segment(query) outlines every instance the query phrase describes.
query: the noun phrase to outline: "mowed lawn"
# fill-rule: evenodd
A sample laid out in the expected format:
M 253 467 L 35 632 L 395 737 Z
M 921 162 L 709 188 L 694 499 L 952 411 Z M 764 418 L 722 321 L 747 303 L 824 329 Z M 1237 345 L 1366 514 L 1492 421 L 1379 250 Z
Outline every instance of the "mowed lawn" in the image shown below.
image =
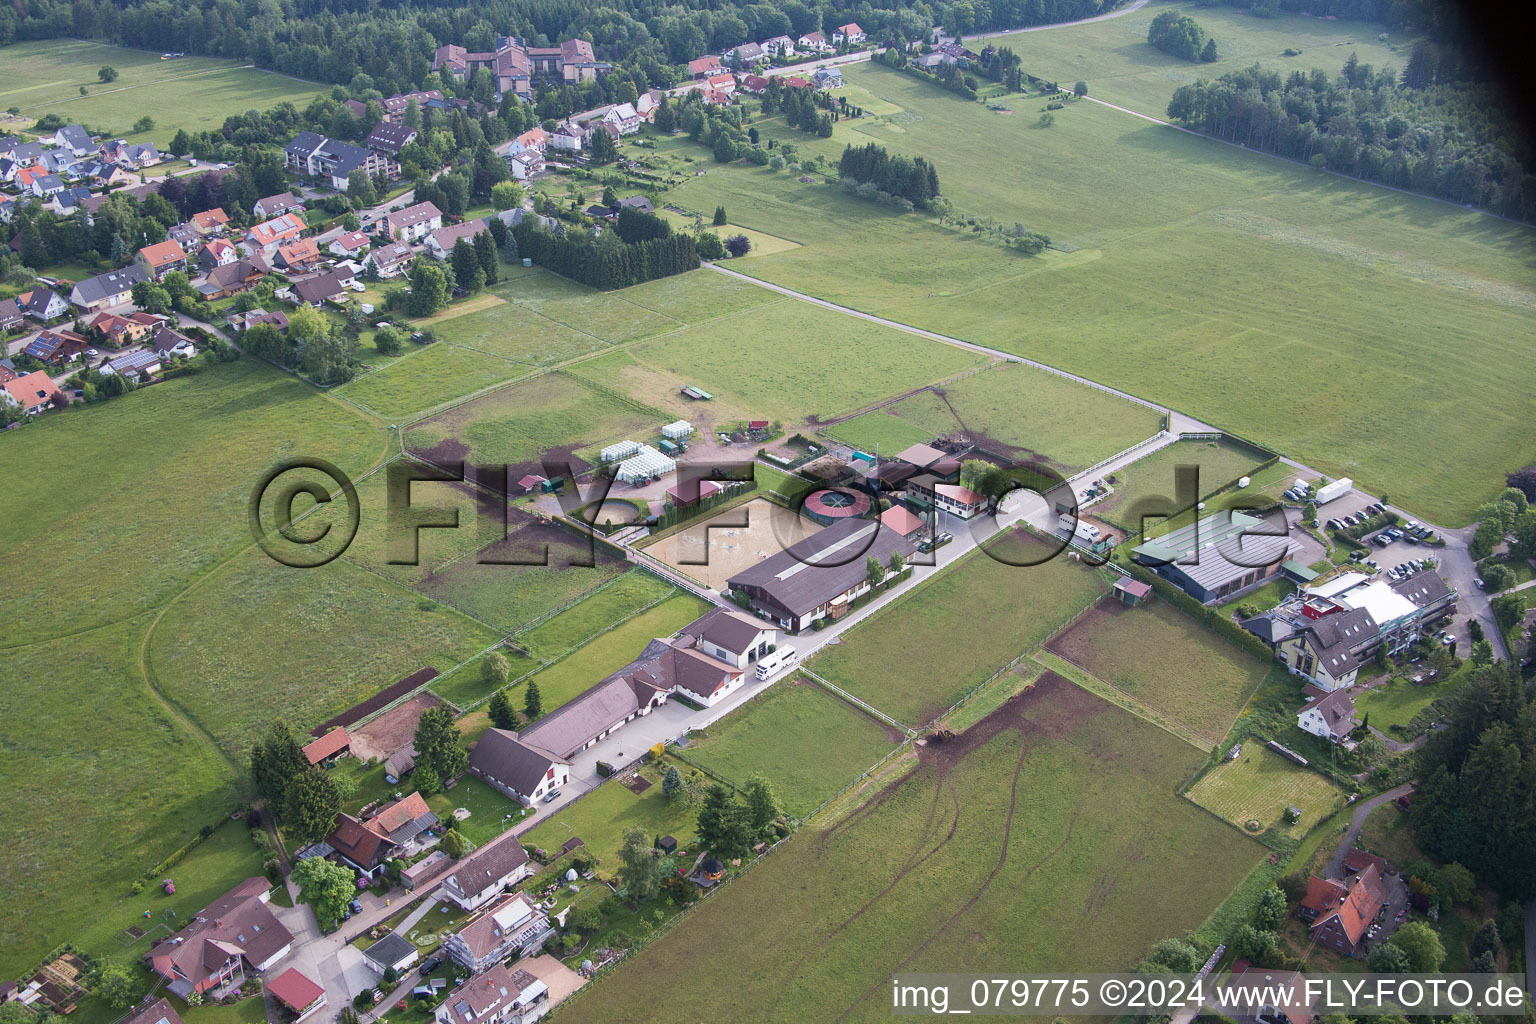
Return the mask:
M 538 685 L 544 711 L 550 712 L 574 698 L 639 656 L 650 640 L 671 635 L 709 609 L 710 604 L 691 594 L 680 592 L 652 607 L 609 628 L 531 678 Z M 527 683 L 508 690 L 514 706 L 521 710 Z M 536 643 L 537 629 L 529 633 L 529 644 Z
M 201 573 L 252 542 L 246 512 L 254 488 L 268 468 L 294 456 L 319 456 L 357 476 L 385 454 L 385 430 L 353 408 L 315 393 L 311 387 L 246 359 L 135 392 L 126 400 L 79 407 L 0 436 L 0 463 L 6 467 L 6 485 L 0 488 L 0 569 L 10 581 L 6 596 L 27 614 L 8 617 L 5 643 L 18 644 L 93 628 L 161 605 Z
M 870 440 L 899 443 L 903 436 L 926 441 L 941 435 L 967 436 L 987 449 L 1020 461 L 1044 461 L 1067 474 L 1075 473 L 1156 433 L 1162 427 L 1162 414 L 1108 393 L 1026 364 L 1003 364 L 913 396 L 830 429 L 833 437 L 869 451 Z M 893 418 L 914 429 L 901 436 L 885 437 Z M 867 436 L 860 426 L 869 420 L 871 433 Z
M 581 837 L 588 854 L 601 860 L 604 876 L 613 874 L 619 865 L 618 854 L 624 832 L 633 826 L 642 829 L 648 836 L 673 835 L 683 848 L 692 848 L 697 807 L 689 808 L 683 799 L 668 799 L 661 792 L 661 780 L 668 766 L 675 765 L 684 776 L 696 770 L 686 764 L 665 759 L 660 762 L 643 766 L 639 773 L 652 784 L 644 793 L 637 795 L 616 780 L 607 781 L 521 835 L 522 842 L 553 854 L 571 837 Z
M 1117 471 L 1112 495 L 1091 507 L 1090 514 L 1136 533 L 1141 533 L 1144 517 L 1170 515 L 1194 505 L 1216 489 L 1249 474 L 1262 460 L 1247 450 L 1230 442 L 1181 441 L 1158 450 Z M 1198 489 L 1192 495 L 1179 495 L 1176 489 L 1176 469 L 1181 466 L 1198 467 Z
M 677 592 L 674 585 L 650 572 L 636 568 L 561 613 L 518 636 L 517 641 L 537 656 L 552 659 L 557 658 L 604 633 L 617 622 L 661 601 Z
M 242 555 L 164 611 L 148 641 L 148 665 L 154 679 L 173 702 L 209 731 L 236 760 L 276 712 L 304 731 L 424 666 L 444 671 L 473 656 L 500 638 L 500 634 L 456 612 L 339 559 L 319 569 L 296 569 L 280 565 L 258 550 Z
M 666 334 L 572 369 L 576 374 L 629 393 L 647 405 L 691 411 L 677 393 L 682 384 L 692 384 L 716 396 L 702 411 L 711 416 L 793 421 L 837 416 L 985 363 L 987 357 L 782 296 L 773 303 Z
M 1202 755 L 1168 734 L 1051 675 L 952 742 L 921 750 L 919 767 L 870 797 L 863 811 L 807 828 L 630 960 L 605 984 L 588 986 L 561 1008 L 562 1020 L 583 1021 L 721 1020 L 759 1022 L 799 1019 L 811 1005 L 818 1020 L 889 1021 L 889 976 L 896 971 L 987 971 L 1006 963 L 1034 970 L 1125 971 L 1159 938 L 1197 927 L 1259 861 L 1259 845 L 1173 794 Z M 677 964 L 690 964 L 689 984 L 678 984 Z
M 853 199 L 815 175 L 815 185 L 766 168 L 712 166 L 668 192 L 668 200 L 693 211 L 726 205 L 732 221 L 802 242 L 792 251 L 741 262 L 741 272 L 920 327 L 1026 355 L 1182 410 L 1393 497 L 1436 523 L 1465 524 L 1487 489 L 1471 467 L 1529 462 L 1532 433 L 1510 396 L 1536 389 L 1536 365 L 1522 357 L 1518 339 L 1530 336 L 1536 304 L 1528 268 L 1536 256 L 1536 232 L 1438 202 L 1346 181 L 1164 127 L 1096 104 L 1072 103 L 1048 130 L 1034 128 L 1033 104 L 1008 117 L 886 68 L 867 64 L 848 69 L 846 78 L 904 108 L 902 115 L 841 121 L 822 149 L 833 160 L 846 144 L 879 143 L 891 151 L 930 157 L 957 212 L 1045 232 L 1056 248 L 1028 258 L 916 215 L 902 215 Z M 1341 358 L 1372 369 L 1369 389 L 1338 372 Z M 1411 447 L 1399 439 L 1427 419 L 1442 428 Z M 804 138 L 771 118 L 761 126 L 768 138 Z M 945 159 L 964 139 L 965 159 Z
M 908 726 L 922 726 L 1013 660 L 1038 645 L 1048 635 L 1106 592 L 1108 586 L 1097 573 L 1063 557 L 1051 558 L 1037 565 L 1012 565 L 991 557 L 987 551 L 976 551 L 912 589 L 898 601 L 843 633 L 840 644 L 822 649 L 806 667 Z M 1017 531 L 991 544 L 992 551 L 1016 561 L 1045 557 L 1050 549 L 1041 541 Z
M 889 753 L 900 735 L 879 722 L 810 682 L 783 680 L 704 730 L 691 733 L 686 756 L 743 787 L 754 774 L 761 773 L 770 783 L 782 807 L 795 816 L 805 816 Z
M 33 118 L 56 112 L 67 123 L 81 123 L 93 130 L 135 141 L 152 141 L 164 151 L 179 127 L 191 132 L 221 128 L 227 117 L 289 101 L 301 109 L 328 88 L 242 65 L 238 62 L 193 56 L 161 61 L 159 54 L 74 39 L 14 43 L 4 49 L 5 84 L 0 85 L 0 108 L 19 107 L 23 115 Z M 97 71 L 106 64 L 115 68 L 120 76 L 110 84 L 100 83 Z M 133 133 L 130 126 L 147 114 L 156 126 L 146 133 Z M 79 86 L 86 86 L 88 95 L 80 97 Z
M 106 951 L 109 934 L 132 924 L 146 925 L 141 912 L 119 914 L 111 908 L 129 894 L 129 885 L 206 825 L 216 825 L 228 812 L 236 795 L 234 773 L 209 746 L 155 701 L 138 670 L 139 645 L 151 615 L 142 615 L 88 633 L 0 650 L 0 715 L 5 719 L 5 757 L 0 759 L 0 787 L 8 796 L 0 805 L 0 820 L 10 847 L 0 862 L 0 933 L 0 972 L 18 977 L 57 944 L 68 940 L 85 941 L 87 950 Z
M 1221 743 L 1270 667 L 1203 627 L 1164 601 L 1155 600 L 1134 608 L 1106 601 L 1047 645 L 1048 649 L 1164 717 L 1168 717 L 1209 744 Z
M 1254 739 L 1249 739 L 1236 761 L 1226 761 L 1212 769 L 1191 788 L 1188 794 L 1190 800 L 1238 826 L 1246 828 L 1249 821 L 1257 821 L 1265 829 L 1272 829 L 1283 835 L 1299 838 L 1343 805 L 1344 793 L 1326 777 L 1302 767 L 1271 751 Z M 1287 824 L 1284 820 L 1286 807 L 1295 806 L 1302 813 L 1297 824 Z

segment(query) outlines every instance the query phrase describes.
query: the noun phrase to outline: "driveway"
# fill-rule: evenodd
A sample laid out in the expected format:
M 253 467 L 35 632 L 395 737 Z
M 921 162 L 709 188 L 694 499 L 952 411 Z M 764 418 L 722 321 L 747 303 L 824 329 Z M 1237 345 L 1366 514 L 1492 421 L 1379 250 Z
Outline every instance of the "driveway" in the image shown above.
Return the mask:
M 1412 785 L 1405 784 L 1374 797 L 1358 805 L 1353 812 L 1350 825 L 1326 868 L 1326 878 L 1343 878 L 1343 862 L 1345 857 L 1354 846 L 1363 827 L 1372 812 L 1384 804 L 1412 791 Z

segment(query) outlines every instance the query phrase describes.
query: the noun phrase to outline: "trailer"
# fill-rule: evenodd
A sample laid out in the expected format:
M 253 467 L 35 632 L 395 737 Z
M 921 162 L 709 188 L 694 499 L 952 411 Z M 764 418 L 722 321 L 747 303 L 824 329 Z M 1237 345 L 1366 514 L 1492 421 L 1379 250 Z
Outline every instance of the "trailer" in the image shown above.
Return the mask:
M 1341 478 L 1323 486 L 1317 489 L 1314 499 L 1317 505 L 1321 506 L 1346 494 L 1353 488 L 1352 480 L 1348 478 Z

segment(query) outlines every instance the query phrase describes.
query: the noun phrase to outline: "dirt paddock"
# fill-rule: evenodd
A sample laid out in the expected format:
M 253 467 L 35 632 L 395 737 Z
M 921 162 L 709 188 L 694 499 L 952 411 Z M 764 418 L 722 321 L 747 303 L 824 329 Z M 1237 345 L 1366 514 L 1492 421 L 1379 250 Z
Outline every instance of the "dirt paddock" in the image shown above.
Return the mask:
M 646 552 L 702 582 L 713 590 L 722 590 L 731 576 L 775 554 L 819 530 L 818 525 L 762 498 L 755 499 L 694 523 L 646 547 Z
M 419 718 L 424 711 L 441 703 L 434 695 L 424 692 L 351 732 L 351 749 L 354 756 L 364 760 L 371 758 L 385 759 L 411 743 Z

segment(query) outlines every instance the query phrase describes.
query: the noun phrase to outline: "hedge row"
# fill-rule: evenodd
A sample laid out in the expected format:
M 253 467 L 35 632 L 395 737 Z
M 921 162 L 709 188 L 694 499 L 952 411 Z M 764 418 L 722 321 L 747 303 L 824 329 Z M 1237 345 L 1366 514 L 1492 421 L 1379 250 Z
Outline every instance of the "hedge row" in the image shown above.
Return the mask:
M 1151 585 L 1155 593 L 1186 614 L 1190 616 L 1262 661 L 1273 661 L 1273 653 L 1267 644 L 1235 623 L 1228 617 L 1198 601 L 1170 582 L 1137 563 L 1131 561 L 1124 567 L 1136 578 Z

